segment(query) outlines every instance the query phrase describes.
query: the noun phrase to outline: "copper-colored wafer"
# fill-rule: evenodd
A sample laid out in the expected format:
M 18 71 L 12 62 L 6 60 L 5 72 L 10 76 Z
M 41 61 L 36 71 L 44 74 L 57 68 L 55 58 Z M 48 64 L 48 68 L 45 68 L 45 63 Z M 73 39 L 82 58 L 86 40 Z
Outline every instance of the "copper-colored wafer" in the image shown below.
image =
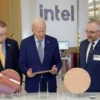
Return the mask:
M 41 74 L 51 72 L 53 70 L 47 70 L 45 71 L 35 72 L 32 74 Z
M 10 69 L 8 69 L 3 71 L 2 70 L 1 74 L 9 78 L 16 79 L 14 80 L 20 81 L 20 78 L 18 77 L 20 77 L 18 73 L 14 70 Z M 13 76 L 13 74 L 14 74 L 14 75 Z
M 64 79 L 64 84 L 67 89 L 72 93 L 77 94 L 83 93 L 89 88 L 91 81 L 90 77 L 88 73 L 88 72 L 81 68 L 73 68 L 71 69 L 65 74 Z

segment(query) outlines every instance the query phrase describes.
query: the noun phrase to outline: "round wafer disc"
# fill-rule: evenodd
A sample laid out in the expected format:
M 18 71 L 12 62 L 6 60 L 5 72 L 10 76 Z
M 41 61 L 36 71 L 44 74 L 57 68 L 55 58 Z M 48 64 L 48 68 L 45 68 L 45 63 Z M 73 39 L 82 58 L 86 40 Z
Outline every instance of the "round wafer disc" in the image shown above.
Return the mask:
M 7 70 L 3 70 L 0 74 L 0 92 L 3 93 L 7 94 L 14 93 L 18 88 L 19 90 L 20 84 L 20 78 L 19 74 L 15 71 L 11 69 L 5 69 Z
M 88 72 L 81 68 L 73 68 L 71 69 L 65 74 L 64 79 L 64 84 L 66 88 L 67 88 L 69 92 L 76 94 L 84 93 L 89 87 L 91 82 L 90 76 L 89 76 Z

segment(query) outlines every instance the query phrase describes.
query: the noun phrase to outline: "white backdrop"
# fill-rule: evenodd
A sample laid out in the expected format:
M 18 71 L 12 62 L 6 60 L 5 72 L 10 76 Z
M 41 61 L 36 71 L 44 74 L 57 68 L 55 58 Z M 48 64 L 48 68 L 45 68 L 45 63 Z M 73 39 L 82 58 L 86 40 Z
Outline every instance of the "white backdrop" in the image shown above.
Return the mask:
M 31 29 L 32 20 L 35 18 L 40 16 L 40 4 L 42 4 L 42 8 L 44 12 L 45 9 L 49 9 L 53 11 L 54 16 L 54 20 L 52 22 L 51 18 L 51 14 L 49 12 L 48 20 L 46 20 L 47 28 L 47 34 L 48 34 L 57 38 L 59 42 L 60 41 L 64 41 L 67 40 L 69 41 L 69 45 L 70 47 L 74 47 L 77 46 L 77 0 L 21 0 L 21 6 L 22 22 L 22 37 L 25 38 L 31 35 L 32 34 Z M 79 19 L 79 29 L 81 30 L 79 30 L 81 38 L 81 40 L 85 39 L 86 37 L 84 33 L 84 32 L 86 25 L 86 24 L 88 20 L 88 0 L 78 0 L 80 1 L 79 8 L 79 16 L 80 14 Z M 65 21 L 62 19 L 61 14 L 63 10 L 68 10 L 69 14 L 70 12 L 69 20 Z M 58 17 L 60 21 L 57 20 L 55 16 L 55 6 L 58 6 L 59 11 L 58 16 Z M 74 6 L 74 21 L 71 20 L 72 16 L 71 15 L 71 6 Z M 47 14 L 42 14 L 45 15 Z M 43 18 L 45 19 L 44 16 Z

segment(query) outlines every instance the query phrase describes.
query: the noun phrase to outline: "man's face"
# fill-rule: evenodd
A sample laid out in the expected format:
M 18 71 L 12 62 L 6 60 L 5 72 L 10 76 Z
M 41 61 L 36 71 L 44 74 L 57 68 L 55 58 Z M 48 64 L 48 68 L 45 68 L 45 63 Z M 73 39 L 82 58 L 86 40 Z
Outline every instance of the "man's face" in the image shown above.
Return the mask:
M 96 40 L 100 37 L 100 30 L 99 32 L 98 27 L 96 23 L 89 23 L 87 26 L 86 33 L 88 40 L 88 41 L 92 42 Z
M 43 40 L 45 37 L 46 32 L 46 28 L 45 24 L 41 23 L 40 24 L 36 24 L 33 28 L 32 26 L 32 30 L 34 34 L 38 40 Z
M 6 38 L 7 38 L 7 27 L 0 27 L 0 42 L 5 42 Z

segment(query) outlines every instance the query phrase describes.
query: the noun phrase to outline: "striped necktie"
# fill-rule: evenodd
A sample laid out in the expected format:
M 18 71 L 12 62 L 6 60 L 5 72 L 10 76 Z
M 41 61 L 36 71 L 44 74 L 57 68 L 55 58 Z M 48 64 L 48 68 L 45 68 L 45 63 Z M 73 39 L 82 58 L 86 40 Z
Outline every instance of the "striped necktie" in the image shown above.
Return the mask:
M 91 60 L 91 56 L 93 51 L 93 45 L 96 43 L 92 42 L 90 49 L 88 56 L 87 62 Z

